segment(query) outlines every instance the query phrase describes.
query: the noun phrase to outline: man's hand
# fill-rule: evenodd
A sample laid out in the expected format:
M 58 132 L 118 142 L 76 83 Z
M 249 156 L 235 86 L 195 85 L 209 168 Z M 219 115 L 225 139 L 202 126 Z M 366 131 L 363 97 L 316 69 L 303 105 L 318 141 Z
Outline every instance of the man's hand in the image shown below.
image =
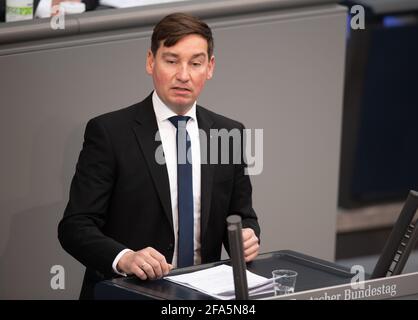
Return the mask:
M 165 257 L 155 249 L 151 247 L 146 248 L 135 252 L 131 251 L 124 253 L 117 264 L 117 269 L 127 274 L 134 274 L 142 280 L 151 279 L 157 279 L 162 277 L 168 274 L 173 267 L 172 265 L 167 263 Z
M 254 233 L 253 229 L 249 228 L 243 228 L 242 231 L 243 244 L 245 261 L 248 262 L 252 261 L 258 254 L 259 252 L 259 241 L 258 237 Z

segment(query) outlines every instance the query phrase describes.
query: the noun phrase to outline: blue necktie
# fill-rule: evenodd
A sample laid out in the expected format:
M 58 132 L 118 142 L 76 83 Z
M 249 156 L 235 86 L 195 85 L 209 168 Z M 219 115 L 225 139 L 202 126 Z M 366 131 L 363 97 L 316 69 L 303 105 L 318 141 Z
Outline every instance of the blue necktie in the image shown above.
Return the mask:
M 190 117 L 184 116 L 174 116 L 169 118 L 170 122 L 176 127 L 177 131 L 176 139 L 177 145 L 177 166 L 178 200 L 178 226 L 179 230 L 178 237 L 178 259 L 177 263 L 178 267 L 184 267 L 193 265 L 194 261 L 194 220 L 192 174 L 191 145 L 190 139 L 186 129 L 186 125 Z

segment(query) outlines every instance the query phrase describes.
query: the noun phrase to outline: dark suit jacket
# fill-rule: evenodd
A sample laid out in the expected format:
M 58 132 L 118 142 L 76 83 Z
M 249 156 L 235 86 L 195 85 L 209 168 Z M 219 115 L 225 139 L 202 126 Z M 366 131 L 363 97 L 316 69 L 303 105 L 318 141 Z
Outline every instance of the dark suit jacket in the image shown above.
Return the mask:
M 162 253 L 168 262 L 172 261 L 174 246 L 174 236 L 168 175 L 166 167 L 155 162 L 155 151 L 161 143 L 154 138 L 158 128 L 150 94 L 144 101 L 127 108 L 99 116 L 89 121 L 86 127 L 83 146 L 72 182 L 69 201 L 58 229 L 59 240 L 66 251 L 87 267 L 80 298 L 93 298 L 93 289 L 96 282 L 115 276 L 112 267 L 112 262 L 120 251 L 127 248 L 138 250 L 150 246 Z M 248 176 L 244 174 L 244 164 L 232 164 L 232 157 L 231 164 L 201 164 L 201 251 L 202 263 L 212 262 L 220 259 L 222 243 L 227 247 L 226 217 L 231 214 L 239 214 L 243 219 L 243 227 L 251 227 L 259 237 L 259 228 L 256 215 L 252 207 L 252 187 Z M 199 128 L 204 130 L 209 138 L 209 129 L 244 129 L 241 124 L 214 113 L 197 105 L 197 115 Z

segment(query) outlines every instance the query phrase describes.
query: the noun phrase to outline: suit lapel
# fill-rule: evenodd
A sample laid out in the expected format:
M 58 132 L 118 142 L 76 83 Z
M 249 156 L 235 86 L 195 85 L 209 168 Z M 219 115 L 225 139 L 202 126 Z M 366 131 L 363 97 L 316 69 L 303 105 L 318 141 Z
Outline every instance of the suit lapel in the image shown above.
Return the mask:
M 166 166 L 158 164 L 155 159 L 155 153 L 157 149 L 161 144 L 161 141 L 155 141 L 155 135 L 158 130 L 158 127 L 152 103 L 152 95 L 151 95 L 143 101 L 138 107 L 136 119 L 137 124 L 133 128 L 140 147 L 146 160 L 150 174 L 151 174 L 152 178 L 163 208 L 173 230 L 174 230 L 173 225 L 171 201 L 168 174 Z
M 205 235 L 207 228 L 210 212 L 211 201 L 213 181 L 214 169 L 214 165 L 210 165 L 210 130 L 212 126 L 213 121 L 205 111 L 204 109 L 197 105 L 197 114 L 199 129 L 202 129 L 205 134 L 200 133 L 201 155 L 201 162 L 202 160 L 201 169 L 201 236 L 202 240 Z M 206 164 L 204 163 L 204 159 L 206 159 Z M 206 150 L 204 150 L 204 146 L 206 146 Z

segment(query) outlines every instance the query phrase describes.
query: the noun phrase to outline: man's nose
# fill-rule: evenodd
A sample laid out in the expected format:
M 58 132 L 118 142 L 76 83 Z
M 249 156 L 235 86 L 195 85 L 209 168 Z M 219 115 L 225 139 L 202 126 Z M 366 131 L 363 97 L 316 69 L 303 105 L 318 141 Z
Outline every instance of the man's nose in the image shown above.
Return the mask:
M 187 82 L 190 78 L 190 76 L 189 71 L 187 66 L 183 65 L 179 65 L 179 68 L 177 72 L 177 79 L 182 82 Z

